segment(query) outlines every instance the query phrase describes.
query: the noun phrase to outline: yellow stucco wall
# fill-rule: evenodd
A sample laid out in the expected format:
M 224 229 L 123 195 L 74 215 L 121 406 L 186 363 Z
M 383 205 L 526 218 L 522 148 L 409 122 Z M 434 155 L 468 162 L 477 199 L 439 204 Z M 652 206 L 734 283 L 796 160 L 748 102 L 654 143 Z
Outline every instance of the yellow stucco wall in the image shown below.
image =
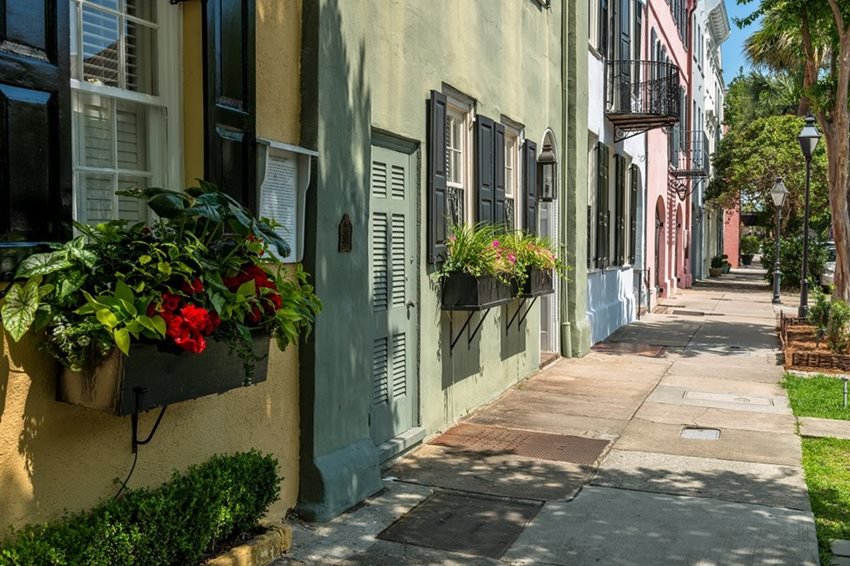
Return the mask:
M 29 336 L 16 345 L 0 333 L 0 539 L 8 527 L 52 520 L 64 512 L 89 508 L 117 491 L 116 479 L 124 479 L 132 464 L 130 419 L 55 402 L 56 366 Z M 142 446 L 130 487 L 154 486 L 169 478 L 172 472 L 204 461 L 214 454 L 254 449 L 277 456 L 284 477 L 280 500 L 271 508 L 270 517 L 280 517 L 295 504 L 298 492 L 299 422 L 298 356 L 295 346 L 282 352 L 273 346 L 270 356 L 268 381 L 254 386 L 170 406 L 151 444 Z M 300 0 L 257 0 L 258 135 L 298 144 L 299 120 Z M 184 176 L 188 182 L 203 175 L 203 83 L 200 3 L 184 3 L 183 8 L 183 84 Z M 158 412 L 152 411 L 140 417 L 140 434 L 147 434 Z

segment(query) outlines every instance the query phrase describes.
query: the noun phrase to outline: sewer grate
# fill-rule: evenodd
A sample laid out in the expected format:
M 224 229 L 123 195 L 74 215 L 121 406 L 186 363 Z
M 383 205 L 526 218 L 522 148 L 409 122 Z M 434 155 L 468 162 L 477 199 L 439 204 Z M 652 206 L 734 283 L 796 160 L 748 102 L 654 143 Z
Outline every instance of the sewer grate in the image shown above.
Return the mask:
M 680 435 L 682 438 L 694 440 L 718 440 L 720 437 L 720 430 L 714 428 L 692 427 L 685 427 L 681 430 Z
M 592 349 L 598 352 L 614 354 L 621 354 L 623 353 L 634 354 L 645 357 L 658 358 L 662 357 L 666 347 L 641 343 L 619 342 L 602 342 L 595 345 Z
M 686 316 L 690 316 L 701 317 L 705 316 L 705 313 L 700 311 L 692 311 L 688 310 L 674 309 L 671 314 L 675 315 Z
M 551 461 L 568 462 L 583 465 L 593 465 L 608 445 L 609 441 L 569 435 L 562 435 L 496 427 L 468 424 L 464 423 L 456 426 L 432 441 L 432 444 L 476 452 L 495 452 Z
M 516 540 L 542 507 L 542 503 L 535 503 L 464 494 L 437 492 L 378 535 L 379 539 L 395 542 L 499 559 Z

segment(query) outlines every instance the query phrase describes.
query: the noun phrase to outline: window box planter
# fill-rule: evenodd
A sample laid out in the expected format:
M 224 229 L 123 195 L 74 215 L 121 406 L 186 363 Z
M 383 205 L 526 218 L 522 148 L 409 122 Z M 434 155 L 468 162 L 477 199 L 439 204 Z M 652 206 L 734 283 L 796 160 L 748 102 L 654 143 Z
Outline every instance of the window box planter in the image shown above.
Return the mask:
M 520 298 L 532 298 L 546 295 L 554 293 L 554 274 L 553 270 L 544 270 L 533 268 L 529 270 L 523 285 L 518 294 Z
M 456 272 L 448 275 L 442 282 L 442 310 L 475 311 L 484 310 L 510 302 L 512 298 L 512 287 L 493 276 L 476 277 L 466 273 Z
M 68 403 L 110 412 L 122 416 L 178 402 L 221 393 L 246 385 L 244 365 L 239 357 L 231 355 L 226 344 L 210 339 L 203 354 L 182 353 L 178 354 L 163 352 L 154 344 L 133 344 L 129 358 L 116 349 L 91 372 L 74 372 L 64 367 L 60 375 L 57 390 L 57 400 Z M 255 352 L 263 358 L 256 362 L 252 383 L 266 381 L 270 336 L 264 332 L 256 332 L 253 336 Z M 137 408 L 136 389 L 143 390 Z

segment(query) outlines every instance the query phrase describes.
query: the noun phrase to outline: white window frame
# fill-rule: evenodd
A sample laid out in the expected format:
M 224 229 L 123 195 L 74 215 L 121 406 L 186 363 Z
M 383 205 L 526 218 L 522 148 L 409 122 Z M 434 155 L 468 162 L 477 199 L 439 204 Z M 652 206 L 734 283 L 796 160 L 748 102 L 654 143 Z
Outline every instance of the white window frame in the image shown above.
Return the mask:
M 115 181 L 122 176 L 146 177 L 150 186 L 176 188 L 182 186 L 183 172 L 182 116 L 180 109 L 182 68 L 182 28 L 183 6 L 170 4 L 169 0 L 140 0 L 156 2 L 157 23 L 153 27 L 156 31 L 156 61 L 158 94 L 154 95 L 103 85 L 99 85 L 75 78 L 70 79 L 72 102 L 73 190 L 73 219 L 85 223 L 85 196 L 80 189 L 80 176 L 87 174 L 111 175 Z M 82 103 L 81 98 L 90 95 L 107 97 L 113 101 L 113 113 L 117 102 L 128 102 L 146 105 L 150 108 L 147 130 L 149 173 L 142 173 L 138 171 L 86 166 L 82 159 L 82 138 L 76 121 Z M 85 0 L 71 0 L 70 18 L 74 19 L 70 29 L 78 35 L 71 41 L 76 41 L 80 52 L 83 25 L 82 6 L 88 3 L 107 13 L 122 15 L 125 0 L 118 0 L 118 10 L 112 10 Z M 71 73 L 83 78 L 83 58 L 81 52 L 76 62 L 79 67 Z M 118 217 L 118 195 L 113 197 L 113 219 Z M 119 56 L 119 66 L 123 71 L 123 48 Z M 113 131 L 113 144 L 117 142 Z
M 522 202 L 523 188 L 520 183 L 522 179 L 520 172 L 521 163 L 522 131 L 509 125 L 505 125 L 505 196 L 506 200 L 509 198 L 513 199 L 514 230 L 520 230 L 523 226 Z M 509 157 L 512 157 L 513 167 L 509 169 L 508 164 Z M 509 193 L 508 189 L 510 185 L 509 180 L 512 180 L 513 193 Z
M 598 52 L 599 46 L 599 4 L 599 0 L 588 0 L 588 41 L 589 45 L 594 52 Z
M 475 218 L 474 202 L 475 202 L 473 175 L 474 162 L 473 149 L 474 103 L 470 100 L 464 99 L 451 93 L 445 93 L 447 97 L 447 108 L 446 112 L 447 120 L 447 138 L 452 134 L 451 120 L 457 120 L 460 124 L 460 145 L 462 169 L 459 182 L 447 179 L 447 187 L 463 190 L 464 201 L 463 205 L 464 217 L 464 222 L 468 224 Z M 447 160 L 451 161 L 451 150 L 447 139 Z
M 596 248 L 598 203 L 596 197 L 598 173 L 597 152 L 598 137 L 591 133 L 588 140 L 588 150 L 587 163 L 588 167 L 587 182 L 587 202 L 590 207 L 587 252 L 590 265 L 589 270 L 592 271 L 597 269 L 595 262 L 591 260 L 598 255 Z

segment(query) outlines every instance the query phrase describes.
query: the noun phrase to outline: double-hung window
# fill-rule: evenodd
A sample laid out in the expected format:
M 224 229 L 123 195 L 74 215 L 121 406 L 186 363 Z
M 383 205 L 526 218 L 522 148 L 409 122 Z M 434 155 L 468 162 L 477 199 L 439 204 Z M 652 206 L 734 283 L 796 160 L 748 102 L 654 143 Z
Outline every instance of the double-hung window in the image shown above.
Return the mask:
M 95 223 L 115 219 L 142 221 L 146 219 L 146 208 L 140 200 L 115 195 L 116 190 L 156 186 L 175 187 L 181 180 L 180 124 L 179 115 L 180 6 L 171 6 L 167 0 L 71 0 L 71 77 L 73 116 L 74 170 L 74 218 L 80 222 Z
M 508 229 L 515 230 L 521 228 L 521 220 L 522 216 L 520 207 L 519 158 L 519 132 L 510 126 L 505 126 L 505 218 Z
M 474 217 L 471 209 L 472 197 L 472 182 L 470 161 L 472 152 L 472 112 L 471 105 L 449 96 L 447 110 L 446 129 L 447 191 L 448 218 L 456 225 L 462 225 L 466 219 Z

